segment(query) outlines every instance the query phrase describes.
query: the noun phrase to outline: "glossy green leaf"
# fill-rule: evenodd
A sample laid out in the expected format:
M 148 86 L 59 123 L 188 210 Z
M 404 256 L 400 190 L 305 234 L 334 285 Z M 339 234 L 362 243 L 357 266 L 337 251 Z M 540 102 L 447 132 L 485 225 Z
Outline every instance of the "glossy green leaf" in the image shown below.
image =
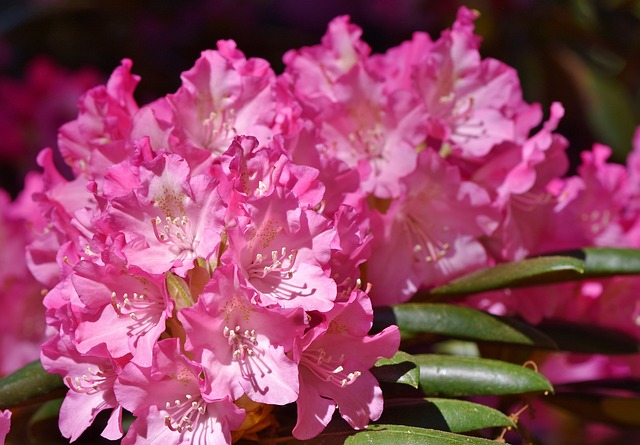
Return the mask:
M 413 356 L 402 351 L 398 351 L 392 358 L 380 358 L 371 371 L 379 382 L 397 383 L 409 385 L 415 388 L 419 388 L 420 370 Z
M 452 445 L 495 445 L 496 442 L 485 439 L 461 435 L 449 432 L 413 427 L 394 425 L 385 425 L 371 425 L 365 430 L 346 438 L 344 445 Z
M 363 431 L 345 430 L 324 432 L 310 440 L 302 441 L 292 438 L 287 439 L 279 438 L 277 444 L 293 445 L 413 445 L 495 445 L 496 442 L 481 438 L 467 436 L 455 433 L 431 429 L 407 426 L 384 424 L 370 425 Z
M 640 343 L 632 336 L 622 331 L 617 330 L 592 324 L 587 324 L 556 320 L 546 320 L 535 326 L 536 328 L 551 338 L 558 346 L 559 350 L 579 353 L 600 354 L 630 354 L 640 352 Z
M 435 288 L 428 292 L 420 292 L 414 297 L 414 301 L 429 300 L 444 300 L 448 298 L 491 290 L 546 284 L 600 277 L 622 275 L 640 274 L 640 249 L 610 248 L 585 248 L 577 250 L 556 253 L 552 255 L 530 258 L 516 262 L 500 264 L 493 267 L 474 272 L 459 278 L 445 285 Z
M 395 324 L 404 332 L 418 332 L 438 334 L 450 337 L 473 340 L 506 343 L 552 349 L 557 348 L 552 339 L 529 325 L 520 321 L 494 316 L 482 311 L 471 308 L 447 304 L 425 303 L 408 303 L 386 308 L 378 308 L 375 315 L 378 324 L 382 325 Z
M 585 276 L 590 277 L 619 275 L 640 274 L 640 249 L 610 248 L 585 248 L 575 252 L 575 256 L 584 258 Z
M 475 272 L 457 279 L 445 285 L 432 289 L 428 295 L 420 294 L 418 298 L 425 298 L 435 300 L 444 299 L 448 297 L 463 295 L 498 289 L 519 287 L 582 279 L 584 272 L 584 263 L 581 259 L 570 256 L 545 256 L 526 259 L 521 261 L 501 264 Z
M 553 388 L 550 382 L 541 374 L 529 368 L 497 360 L 472 357 L 464 357 L 429 354 L 414 355 L 420 367 L 420 385 L 424 393 L 428 395 L 453 397 L 466 396 L 515 394 L 535 392 L 552 392 Z
M 60 376 L 47 373 L 38 360 L 29 364 L 0 380 L 0 409 L 2 409 L 39 402 L 64 395 L 67 389 Z
M 404 398 L 400 399 L 386 399 L 384 411 L 379 421 L 380 423 L 412 426 L 461 433 L 487 428 L 500 427 L 516 427 L 511 419 L 502 412 L 487 406 L 462 400 L 453 399 L 431 398 L 424 399 L 414 398 Z

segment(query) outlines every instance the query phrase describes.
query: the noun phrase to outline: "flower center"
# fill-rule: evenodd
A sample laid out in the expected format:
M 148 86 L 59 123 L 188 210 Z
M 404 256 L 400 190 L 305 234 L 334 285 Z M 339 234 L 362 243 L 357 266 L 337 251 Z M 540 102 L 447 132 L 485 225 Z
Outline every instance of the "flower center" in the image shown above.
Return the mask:
M 223 334 L 232 348 L 232 360 L 239 364 L 242 377 L 250 381 L 254 388 L 259 388 L 257 377 L 263 377 L 271 372 L 268 366 L 262 358 L 265 351 L 258 347 L 257 335 L 255 330 L 246 330 L 242 331 L 240 326 L 231 329 L 225 325 Z
M 78 393 L 82 393 L 90 395 L 97 393 L 106 389 L 112 388 L 116 377 L 115 372 L 111 369 L 103 370 L 99 366 L 96 368 L 88 367 L 87 370 L 88 374 L 84 374 L 80 377 L 73 378 L 69 377 L 65 379 L 70 389 Z
M 277 274 L 278 277 L 284 279 L 290 279 L 294 275 L 292 270 L 299 250 L 293 249 L 289 255 L 287 255 L 287 249 L 283 246 L 280 253 L 275 250 L 271 252 L 271 262 L 262 254 L 258 253 L 252 262 L 249 268 L 249 278 L 264 278 L 270 274 Z
M 355 382 L 362 373 L 359 371 L 347 372 L 343 365 L 346 358 L 344 354 L 340 355 L 337 360 L 332 356 L 327 354 L 324 348 L 305 350 L 301 360 L 301 364 L 305 365 L 314 375 L 320 379 L 334 384 L 340 387 L 345 387 Z
M 177 255 L 184 253 L 186 251 L 191 253 L 194 249 L 194 237 L 189 234 L 189 219 L 185 214 L 181 217 L 176 217 L 166 216 L 164 221 L 158 216 L 151 221 L 155 238 L 161 243 L 170 246 L 170 250 Z
M 187 393 L 183 401 L 177 399 L 173 402 L 166 402 L 165 409 L 167 413 L 164 419 L 164 423 L 170 430 L 180 432 L 185 430 L 190 432 L 193 431 L 193 426 L 199 422 L 200 416 L 205 414 L 206 410 L 206 404 L 200 396 L 194 397 Z
M 447 255 L 450 245 L 446 242 L 442 242 L 435 237 L 427 227 L 411 215 L 409 215 L 406 220 L 407 229 L 415 243 L 412 248 L 415 260 L 423 260 L 428 263 L 437 262 Z M 441 231 L 446 232 L 449 230 L 447 226 L 443 226 Z
M 233 348 L 233 352 L 232 356 L 233 360 L 242 363 L 249 357 L 254 357 L 254 352 L 253 348 L 258 345 L 255 330 L 246 330 L 242 333 L 240 326 L 237 326 L 233 329 L 229 329 L 229 327 L 225 326 L 223 332 L 224 337 L 227 338 L 228 342 Z
M 218 145 L 222 142 L 226 142 L 237 134 L 237 131 L 234 125 L 236 118 L 236 113 L 234 109 L 224 109 L 211 112 L 207 118 L 202 120 L 202 125 L 206 136 L 205 147 L 214 150 L 219 149 Z
M 136 323 L 137 328 L 131 332 L 134 335 L 143 333 L 156 324 L 159 315 L 165 308 L 163 300 L 151 299 L 146 295 L 133 292 L 131 295 L 126 292 L 119 296 L 115 291 L 111 293 L 111 304 L 118 316 L 119 317 L 128 317 Z

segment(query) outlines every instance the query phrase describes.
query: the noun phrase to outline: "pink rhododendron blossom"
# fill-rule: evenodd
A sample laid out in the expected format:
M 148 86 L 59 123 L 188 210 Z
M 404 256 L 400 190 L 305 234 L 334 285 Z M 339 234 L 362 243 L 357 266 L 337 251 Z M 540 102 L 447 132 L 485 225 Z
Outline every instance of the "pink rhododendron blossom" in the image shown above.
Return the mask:
M 154 348 L 153 361 L 150 367 L 143 367 L 133 362 L 127 365 L 119 375 L 115 388 L 116 395 L 126 409 L 133 413 L 136 418 L 123 440 L 123 444 L 165 443 L 170 444 L 214 444 L 231 443 L 230 431 L 239 427 L 244 419 L 244 412 L 228 399 L 206 400 L 201 393 L 203 383 L 200 376 L 202 369 L 199 365 L 187 359 L 181 354 L 177 339 L 160 341 Z
M 79 101 L 79 113 L 77 119 L 62 126 L 60 130 L 58 143 L 61 154 L 76 175 L 85 175 L 92 178 L 101 176 L 110 164 L 124 160 L 131 149 L 128 138 L 132 128 L 132 118 L 138 110 L 138 106 L 132 94 L 141 78 L 131 74 L 132 62 L 125 58 L 120 66 L 115 70 L 105 86 L 98 86 L 88 91 Z
M 557 179 L 552 185 L 553 193 L 557 195 L 558 202 L 552 223 L 549 224 L 548 242 L 557 249 L 571 249 L 586 245 L 618 247 L 631 246 L 631 241 L 624 235 L 629 225 L 626 208 L 631 199 L 632 191 L 629 186 L 629 174 L 623 166 L 607 162 L 612 149 L 596 143 L 591 151 L 582 152 L 582 164 L 578 169 L 579 176 L 566 179 Z
M 136 362 L 144 366 L 150 365 L 153 346 L 165 329 L 165 322 L 172 314 L 173 302 L 166 293 L 164 275 L 156 276 L 148 274 L 133 266 L 125 270 L 109 265 L 103 267 L 95 264 L 83 261 L 75 267 L 72 281 L 79 298 L 85 306 L 84 310 L 75 332 L 75 338 L 79 352 L 86 353 L 94 347 L 101 344 L 105 345 L 110 355 L 116 358 L 124 357 L 131 354 Z
M 203 367 L 205 379 L 205 398 L 213 400 L 229 397 L 235 400 L 245 394 L 256 402 L 281 405 L 295 401 L 298 393 L 297 365 L 285 354 L 292 350 L 294 340 L 305 327 L 303 312 L 299 309 L 264 308 L 254 303 L 254 292 L 241 282 L 236 266 L 228 265 L 216 269 L 210 283 L 205 287 L 196 304 L 181 311 L 178 316 L 185 328 L 186 338 L 185 347 Z
M 21 213 L 33 211 L 33 206 L 24 206 L 22 202 L 17 200 L 12 202 L 6 192 L 0 188 L 0 245 L 3 253 L 0 257 L 0 302 L 3 308 L 3 318 L 0 324 L 0 376 L 7 375 L 39 357 L 39 345 L 45 337 L 44 309 L 41 304 L 42 296 L 42 285 L 38 283 L 28 269 L 24 250 L 33 237 Z
M 213 178 L 203 175 L 191 176 L 188 165 L 185 160 L 174 154 L 163 154 L 149 163 L 140 167 L 140 186 L 128 194 L 111 200 L 106 212 L 108 225 L 110 230 L 124 233 L 128 243 L 123 248 L 123 252 L 129 263 L 137 265 L 151 273 L 162 273 L 172 269 L 183 275 L 193 264 L 194 258 L 201 257 L 207 259 L 216 252 L 219 243 L 221 228 L 221 214 L 224 210 Z
M 409 299 L 418 289 L 437 285 L 470 271 L 489 265 L 490 259 L 479 238 L 491 234 L 497 225 L 497 215 L 485 190 L 471 182 L 461 180 L 458 169 L 445 163 L 437 154 L 431 151 L 425 151 L 420 154 L 418 169 L 406 179 L 405 191 L 401 199 L 392 202 L 386 213 L 376 213 L 372 245 L 374 253 L 367 263 L 367 279 L 373 284 L 372 299 L 376 306 Z
M 222 262 L 240 264 L 245 278 L 258 293 L 258 301 L 263 305 L 277 304 L 283 307 L 301 307 L 307 310 L 328 311 L 331 307 L 336 295 L 336 284 L 328 275 L 327 266 L 331 253 L 329 247 L 335 232 L 326 218 L 309 209 L 300 208 L 299 203 L 292 194 L 277 193 L 253 202 L 250 211 L 250 222 L 246 227 L 238 226 L 228 231 L 229 246 L 222 258 Z
M 423 109 L 417 106 L 417 99 L 404 90 L 392 95 L 384 94 L 382 81 L 368 71 L 362 62 L 369 49 L 359 40 L 360 30 L 347 22 L 346 17 L 339 17 L 331 23 L 322 45 L 287 53 L 284 59 L 293 83 L 292 89 L 318 127 L 320 149 L 323 156 L 339 159 L 359 171 L 362 191 L 383 198 L 397 197 L 399 193 L 398 180 L 413 171 L 416 165 L 417 148 L 424 140 L 424 124 L 426 117 Z M 316 82 L 306 83 L 311 79 L 321 76 Z
M 0 444 L 4 445 L 6 436 L 9 432 L 12 412 L 9 410 L 0 411 Z
M 373 336 L 367 335 L 371 327 L 373 316 L 370 300 L 363 291 L 355 289 L 346 302 L 337 303 L 334 309 L 326 315 L 326 320 L 313 331 L 306 334 L 298 344 L 296 350 L 299 357 L 300 385 L 300 394 L 297 402 L 298 412 L 298 420 L 293 432 L 295 437 L 302 440 L 314 437 L 322 431 L 331 418 L 337 404 L 343 418 L 355 429 L 363 429 L 371 420 L 376 421 L 382 413 L 382 392 L 376 380 L 369 370 L 380 357 L 392 357 L 398 349 L 400 338 L 399 331 L 395 325 Z
M 114 395 L 113 386 L 119 370 L 128 358 L 117 361 L 111 358 L 102 346 L 83 354 L 79 353 L 74 347 L 72 338 L 68 335 L 55 335 L 43 345 L 41 360 L 43 365 L 48 372 L 62 374 L 69 389 L 61 407 L 59 425 L 61 433 L 72 441 L 76 440 L 93 422 L 100 411 L 108 409 L 113 409 L 107 425 L 102 433 L 103 437 L 113 440 L 121 438 L 123 432 L 121 424 L 122 410 Z

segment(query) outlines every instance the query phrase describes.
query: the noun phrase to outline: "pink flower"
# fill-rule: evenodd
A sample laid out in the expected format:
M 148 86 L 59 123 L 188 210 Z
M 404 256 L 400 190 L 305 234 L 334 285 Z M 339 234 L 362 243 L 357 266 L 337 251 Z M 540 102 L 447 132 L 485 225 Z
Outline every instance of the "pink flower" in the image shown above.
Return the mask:
M 329 276 L 327 264 L 330 258 L 330 243 L 335 233 L 327 219 L 312 210 L 301 208 L 297 199 L 290 193 L 280 190 L 271 195 L 253 202 L 250 211 L 250 223 L 245 227 L 239 226 L 228 230 L 229 247 L 221 259 L 224 264 L 238 264 L 247 282 L 258 292 L 257 301 L 264 306 L 276 304 L 284 308 L 302 307 L 306 310 L 315 310 L 326 311 L 331 308 L 336 296 L 336 284 Z
M 98 414 L 104 410 L 113 409 L 107 425 L 102 433 L 103 437 L 113 440 L 119 439 L 123 433 L 121 423 L 122 410 L 114 395 L 113 386 L 120 368 L 128 360 L 115 360 L 110 358 L 106 350 L 102 345 L 86 353 L 82 354 L 75 349 L 72 338 L 67 332 L 61 331 L 42 345 L 42 353 L 41 360 L 44 367 L 48 372 L 59 374 L 63 377 L 69 389 L 60 410 L 59 427 L 63 436 L 75 441 L 93 422 Z
M 411 79 L 411 87 L 421 97 L 429 117 L 429 136 L 443 145 L 434 148 L 444 150 L 462 158 L 477 159 L 489 153 L 495 145 L 503 141 L 522 141 L 530 129 L 536 125 L 539 114 L 539 107 L 526 104 L 523 100 L 519 81 L 515 70 L 494 59 L 481 60 L 478 50 L 480 38 L 473 33 L 474 29 L 473 21 L 477 18 L 477 13 L 461 6 L 451 30 L 444 31 L 438 40 L 432 43 L 416 35 L 409 46 L 400 51 L 406 57 L 401 60 L 410 66 L 400 71 L 400 76 Z M 386 64 L 397 64 L 396 51 L 390 51 Z M 406 88 L 410 84 L 406 81 L 400 84 Z M 402 74 L 409 70 L 411 75 Z
M 75 341 L 79 352 L 84 354 L 94 347 L 101 344 L 105 345 L 110 355 L 118 359 L 131 354 L 134 360 L 142 366 L 150 366 L 153 346 L 162 333 L 166 329 L 165 322 L 172 315 L 173 303 L 167 294 L 164 275 L 156 276 L 148 274 L 133 265 L 125 270 L 112 265 L 102 266 L 83 261 L 74 268 L 72 281 L 80 300 L 86 305 L 75 332 Z
M 297 345 L 296 353 L 299 358 L 300 394 L 297 400 L 298 418 L 293 433 L 296 438 L 303 440 L 311 438 L 320 433 L 331 419 L 337 405 L 342 416 L 354 429 L 362 429 L 372 420 L 376 420 L 381 416 L 383 406 L 382 393 L 378 383 L 369 370 L 380 357 L 390 357 L 396 353 L 400 342 L 399 330 L 394 325 L 373 336 L 367 335 L 371 327 L 373 312 L 367 294 L 356 288 L 345 302 L 336 304 L 333 310 L 326 315 L 326 320 L 303 337 Z
M 256 136 L 263 143 L 268 143 L 277 129 L 289 128 L 287 112 L 279 113 L 279 105 L 274 102 L 275 75 L 267 62 L 256 58 L 246 59 L 232 41 L 218 41 L 218 51 L 211 50 L 203 51 L 193 68 L 181 74 L 182 85 L 177 92 L 150 104 L 148 108 L 141 110 L 141 118 L 136 122 L 133 134 L 138 136 L 151 135 L 153 144 L 179 154 L 185 158 L 194 172 L 202 172 L 221 154 L 226 150 L 237 135 L 248 134 Z
M 222 229 L 223 204 L 216 188 L 216 182 L 208 175 L 191 175 L 187 162 L 178 155 L 162 153 L 150 162 L 141 164 L 139 171 L 139 186 L 128 194 L 111 199 L 106 209 L 105 220 L 109 231 L 113 233 L 122 232 L 127 239 L 122 251 L 128 262 L 153 274 L 163 273 L 170 270 L 182 275 L 191 268 L 195 259 L 199 257 L 208 260 L 212 255 L 216 255 Z
M 503 218 L 500 226 L 487 243 L 494 256 L 500 261 L 519 260 L 532 253 L 542 252 L 541 245 L 547 243 L 549 236 L 547 232 L 550 215 L 556 202 L 550 189 L 555 179 L 564 174 L 568 168 L 568 161 L 565 151 L 568 142 L 560 135 L 553 133 L 565 111 L 559 103 L 554 103 L 551 107 L 549 119 L 543 125 L 542 129 L 521 144 L 506 142 L 497 146 L 475 166 L 469 172 L 470 179 L 482 186 L 491 194 L 495 207 L 502 212 Z
M 115 387 L 116 396 L 126 409 L 132 412 L 136 418 L 122 441 L 122 445 L 155 443 L 172 444 L 212 443 L 219 444 L 232 444 L 230 431 L 239 427 L 244 419 L 244 412 L 227 398 L 208 400 L 203 397 L 201 390 L 203 383 L 199 376 L 203 370 L 199 365 L 187 359 L 180 352 L 178 339 L 168 339 L 160 342 L 154 347 L 153 362 L 150 367 L 143 367 L 133 362 L 126 366 L 119 375 Z
M 12 412 L 9 410 L 0 411 L 0 445 L 4 445 L 6 436 L 9 432 L 10 428 L 10 424 Z
M 557 250 L 578 248 L 587 245 L 622 247 L 634 245 L 635 236 L 628 237 L 626 233 L 635 223 L 636 213 L 627 214 L 627 206 L 631 203 L 632 191 L 629 185 L 629 176 L 624 166 L 605 162 L 611 153 L 611 149 L 597 143 L 591 151 L 582 152 L 582 164 L 578 169 L 579 176 L 565 179 L 557 179 L 549 187 L 557 197 L 556 211 L 549 223 L 546 248 Z
M 17 201 L 11 202 L 7 193 L 0 188 L 0 244 L 2 251 L 0 258 L 0 304 L 3 308 L 2 322 L 0 322 L 0 376 L 8 374 L 39 357 L 39 344 L 44 340 L 45 331 L 44 312 L 42 305 L 42 287 L 29 271 L 25 256 L 25 249 L 32 236 L 24 218 L 19 214 L 25 210 L 33 210 L 33 206 L 20 210 L 21 203 Z
M 64 125 L 60 129 L 58 144 L 61 154 L 75 175 L 85 175 L 90 178 L 101 177 L 108 166 L 121 161 L 130 153 L 131 147 L 129 140 L 133 118 L 139 107 L 132 95 L 140 78 L 131 74 L 132 61 L 123 58 L 122 63 L 113 73 L 105 86 L 98 86 L 88 91 L 79 101 L 79 113 L 77 119 Z
M 349 23 L 349 16 L 339 16 L 331 21 L 320 45 L 289 51 L 282 57 L 288 72 L 292 77 L 294 93 L 298 97 L 308 98 L 307 106 L 316 114 L 333 102 L 337 102 L 335 84 L 339 79 L 365 60 L 371 51 L 368 45 L 359 39 L 363 31 L 354 24 Z
M 360 173 L 360 188 L 366 194 L 371 193 L 380 198 L 396 197 L 399 193 L 398 180 L 413 171 L 416 165 L 417 148 L 424 140 L 426 115 L 411 92 L 400 91 L 396 94 L 385 94 L 382 81 L 373 73 L 368 71 L 364 61 L 370 49 L 359 39 L 360 29 L 348 23 L 348 19 L 344 16 L 335 19 L 331 22 L 321 45 L 288 52 L 284 58 L 294 93 L 303 106 L 303 115 L 308 115 L 318 128 L 319 148 L 322 157 L 337 158 Z
M 294 340 L 305 328 L 303 312 L 299 309 L 264 308 L 253 303 L 255 293 L 241 282 L 236 266 L 229 265 L 216 268 L 209 284 L 205 287 L 196 304 L 179 312 L 178 317 L 184 326 L 186 334 L 185 349 L 194 355 L 195 360 L 202 364 L 205 381 L 204 395 L 209 401 L 228 397 L 235 401 L 244 394 L 256 402 L 281 405 L 295 401 L 298 393 L 298 378 L 296 364 L 285 354 L 292 350 Z
M 471 182 L 463 181 L 457 168 L 448 164 L 436 153 L 427 149 L 420 154 L 418 169 L 405 180 L 405 190 L 401 198 L 392 202 L 386 213 L 377 213 L 373 218 L 372 256 L 366 263 L 366 279 L 372 283 L 372 300 L 375 305 L 392 304 L 407 300 L 419 289 L 438 285 L 465 273 L 487 266 L 491 260 L 479 238 L 491 234 L 497 226 L 498 214 L 492 207 L 487 191 Z
M 336 283 L 330 278 L 329 263 L 331 252 L 329 244 L 335 233 L 330 220 L 310 207 L 319 205 L 324 189 L 316 179 L 318 172 L 314 168 L 293 164 L 279 143 L 260 148 L 254 138 L 237 138 L 229 149 L 222 157 L 216 177 L 220 177 L 222 193 L 228 203 L 226 239 L 227 243 L 220 259 L 222 264 L 238 264 L 245 280 L 259 293 L 257 302 L 265 306 L 276 304 L 286 308 L 301 307 L 306 310 L 328 311 L 336 298 Z

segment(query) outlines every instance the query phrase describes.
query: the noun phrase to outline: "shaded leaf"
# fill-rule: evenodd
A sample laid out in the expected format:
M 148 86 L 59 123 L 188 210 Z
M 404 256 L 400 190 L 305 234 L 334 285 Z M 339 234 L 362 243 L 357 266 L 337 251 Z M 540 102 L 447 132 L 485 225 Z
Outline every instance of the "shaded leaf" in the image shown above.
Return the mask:
M 396 324 L 404 332 L 417 332 L 437 334 L 457 338 L 532 346 L 549 349 L 557 349 L 553 340 L 541 332 L 527 324 L 513 319 L 498 317 L 476 309 L 446 304 L 424 303 L 407 303 L 387 308 L 377 308 L 375 315 L 378 325 Z
M 611 393 L 615 392 L 619 394 L 625 392 L 640 398 L 640 378 L 628 377 L 624 377 L 622 378 L 610 378 L 594 380 L 589 380 L 564 383 L 556 385 L 556 392 L 586 392 Z
M 38 408 L 29 421 L 29 427 L 41 422 L 45 422 L 49 421 L 54 418 L 57 423 L 59 411 L 63 401 L 63 397 L 45 402 Z
M 495 427 L 516 427 L 508 416 L 497 410 L 487 406 L 462 400 L 434 398 L 422 399 L 410 398 L 385 400 L 384 415 L 379 419 L 380 423 L 412 426 L 460 433 Z
M 640 428 L 640 398 L 636 397 L 624 397 L 583 392 L 575 392 L 571 393 L 561 393 L 545 399 L 546 402 L 565 409 L 577 416 L 586 420 L 608 423 L 619 426 Z
M 617 330 L 592 324 L 585 324 L 559 320 L 544 320 L 535 327 L 543 332 L 552 339 L 557 345 L 559 350 L 580 353 L 609 354 L 625 354 L 636 353 L 640 351 L 640 345 L 634 337 L 622 331 Z
M 526 259 L 521 261 L 501 264 L 466 275 L 447 284 L 433 289 L 426 295 L 421 293 L 419 298 L 438 299 L 454 296 L 464 295 L 492 290 L 562 282 L 581 279 L 584 273 L 584 263 L 581 259 L 570 256 L 557 256 L 553 255 Z
M 48 401 L 38 407 L 27 423 L 27 434 L 30 444 L 47 444 L 47 445 L 68 443 L 70 441 L 61 435 L 58 424 L 59 411 L 62 404 L 63 398 Z M 85 439 L 87 435 L 81 439 L 81 443 Z
M 535 392 L 552 392 L 553 388 L 550 382 L 541 374 L 525 367 L 497 360 L 472 357 L 462 357 L 431 354 L 414 355 L 420 367 L 420 385 L 425 394 L 451 397 L 466 396 L 517 394 Z
M 44 369 L 39 361 L 34 361 L 4 378 L 0 379 L 0 409 L 2 409 L 39 402 L 62 396 L 66 393 L 67 389 L 61 377 L 57 375 L 47 373 Z
M 381 358 L 371 370 L 373 374 L 379 382 L 397 383 L 409 385 L 415 388 L 419 388 L 420 371 L 415 359 L 409 354 L 399 350 L 392 358 Z

